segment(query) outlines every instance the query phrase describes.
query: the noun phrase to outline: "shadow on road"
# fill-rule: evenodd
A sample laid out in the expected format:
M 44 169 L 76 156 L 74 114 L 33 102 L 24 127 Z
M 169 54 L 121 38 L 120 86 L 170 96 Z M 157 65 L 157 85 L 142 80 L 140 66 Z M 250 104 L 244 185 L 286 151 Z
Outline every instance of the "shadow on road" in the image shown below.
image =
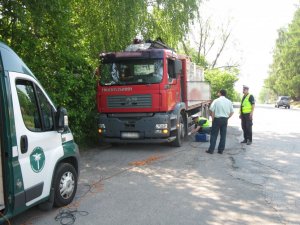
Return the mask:
M 162 220 L 164 224 L 264 224 L 269 223 L 276 224 L 277 215 L 270 216 L 270 211 L 266 210 L 265 201 L 255 186 L 250 185 L 233 176 L 232 171 L 240 169 L 235 164 L 234 155 L 245 155 L 246 148 L 239 144 L 241 132 L 238 127 L 230 127 L 228 130 L 227 147 L 223 155 L 216 154 L 210 155 L 205 152 L 210 144 L 194 142 L 192 137 L 180 148 L 176 148 L 165 145 L 154 144 L 148 145 L 125 145 L 114 147 L 98 152 L 94 149 L 84 155 L 83 161 L 88 162 L 88 166 L 83 167 L 81 181 L 90 182 L 84 178 L 98 175 L 112 177 L 103 182 L 104 196 L 106 191 L 113 195 L 112 200 L 116 210 L 122 210 L 121 216 L 116 221 L 124 221 L 125 216 L 128 224 L 148 224 L 159 224 Z M 129 167 L 130 162 L 145 160 L 152 156 L 157 156 L 159 160 L 154 160 L 150 164 L 143 166 Z M 104 224 L 110 224 L 110 220 L 106 220 Z M 128 219 L 125 215 L 129 215 L 133 219 Z M 125 171 L 120 177 L 120 171 Z M 91 157 L 95 159 L 90 161 Z M 122 194 L 118 194 L 121 190 Z

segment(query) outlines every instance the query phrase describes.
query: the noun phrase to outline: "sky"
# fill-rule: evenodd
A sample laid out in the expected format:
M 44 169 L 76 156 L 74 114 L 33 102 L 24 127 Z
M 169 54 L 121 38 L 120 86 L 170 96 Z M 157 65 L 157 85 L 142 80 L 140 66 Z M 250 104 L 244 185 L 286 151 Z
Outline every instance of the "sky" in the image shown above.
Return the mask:
M 232 32 L 229 43 L 226 47 L 220 59 L 219 65 L 224 64 L 230 59 L 234 61 L 239 61 L 241 74 L 240 72 L 239 80 L 236 84 L 236 90 L 241 92 L 244 84 L 250 87 L 250 92 L 258 96 L 264 80 L 268 75 L 269 66 L 272 62 L 272 54 L 278 35 L 277 30 L 286 26 L 292 21 L 294 13 L 299 5 L 299 0 L 212 0 L 204 1 L 204 16 L 208 16 L 218 25 L 229 22 Z

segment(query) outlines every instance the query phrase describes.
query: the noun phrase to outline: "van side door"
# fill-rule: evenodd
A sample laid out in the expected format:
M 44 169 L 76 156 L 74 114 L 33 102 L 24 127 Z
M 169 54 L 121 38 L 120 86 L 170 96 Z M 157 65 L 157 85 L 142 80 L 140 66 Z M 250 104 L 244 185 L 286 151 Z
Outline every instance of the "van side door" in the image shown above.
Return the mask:
M 9 76 L 13 106 L 13 110 L 15 121 L 16 136 L 17 142 L 17 152 L 23 180 L 24 191 L 22 199 L 25 205 L 29 206 L 38 201 L 48 196 L 50 192 L 52 178 L 56 163 L 63 155 L 63 150 L 61 142 L 61 134 L 55 130 L 55 109 L 49 98 L 39 83 L 35 79 L 33 76 L 15 72 L 9 72 Z

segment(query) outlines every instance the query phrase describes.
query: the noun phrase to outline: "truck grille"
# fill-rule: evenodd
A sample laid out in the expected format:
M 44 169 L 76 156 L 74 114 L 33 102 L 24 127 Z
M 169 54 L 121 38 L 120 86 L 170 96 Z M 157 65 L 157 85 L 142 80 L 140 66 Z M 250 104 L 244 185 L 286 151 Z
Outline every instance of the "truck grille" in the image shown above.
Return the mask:
M 121 96 L 108 96 L 107 98 L 107 102 L 108 108 L 151 108 L 152 106 L 152 98 L 150 94 L 146 94 L 148 95 L 141 95 Z

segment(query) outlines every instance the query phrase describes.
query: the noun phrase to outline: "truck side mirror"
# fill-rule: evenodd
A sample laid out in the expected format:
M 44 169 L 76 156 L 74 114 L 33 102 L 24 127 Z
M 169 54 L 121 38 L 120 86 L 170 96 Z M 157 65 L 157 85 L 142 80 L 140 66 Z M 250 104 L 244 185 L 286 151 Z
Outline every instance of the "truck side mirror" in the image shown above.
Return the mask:
M 169 85 L 176 85 L 177 84 L 177 80 L 175 79 L 170 79 L 169 81 Z
M 182 74 L 182 64 L 181 60 L 175 60 L 175 74 L 177 78 Z
M 67 111 L 66 109 L 62 107 L 58 107 L 57 110 L 55 117 L 55 123 L 57 131 L 61 133 L 65 131 L 68 127 L 68 120 Z
M 95 75 L 97 79 L 100 78 L 100 67 L 99 66 L 97 67 L 96 68 L 94 72 L 94 77 Z

